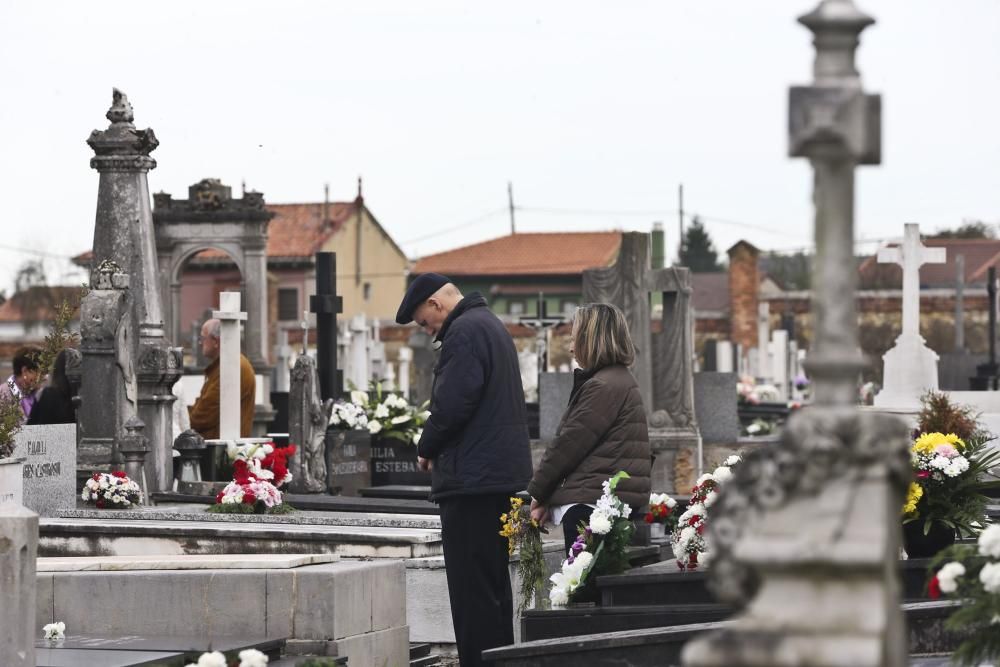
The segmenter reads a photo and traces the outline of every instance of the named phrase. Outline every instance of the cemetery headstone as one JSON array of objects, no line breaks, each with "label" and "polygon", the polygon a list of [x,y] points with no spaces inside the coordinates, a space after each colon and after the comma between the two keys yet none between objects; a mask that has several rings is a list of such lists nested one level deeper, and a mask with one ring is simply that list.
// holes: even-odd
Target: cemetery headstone
[{"label": "cemetery headstone", "polygon": [[353,317],[348,324],[349,337],[349,351],[346,372],[346,376],[355,388],[361,390],[366,390],[371,377],[369,359],[369,330],[363,313]]},{"label": "cemetery headstone", "polygon": [[814,86],[792,88],[790,98],[790,154],[809,158],[814,169],[815,234],[818,249],[812,306],[816,333],[807,368],[814,383],[816,404],[792,415],[783,431],[781,446],[760,449],[746,456],[712,506],[711,536],[713,553],[710,575],[716,596],[743,609],[732,623],[691,640],[682,651],[686,667],[737,667],[753,665],[812,665],[820,667],[849,664],[859,667],[903,667],[908,661],[897,571],[900,545],[899,510],[910,475],[907,426],[899,418],[877,413],[862,413],[855,407],[856,381],[864,363],[859,351],[855,302],[855,272],[842,270],[853,263],[854,166],[879,163],[880,98],[863,92],[854,57],[860,32],[874,21],[847,0],[823,0],[816,10],[798,19],[815,34]]},{"label": "cemetery headstone", "polygon": [[390,438],[374,438],[371,445],[371,480],[373,486],[403,485],[414,486],[429,486],[431,482],[431,473],[420,470],[417,466],[417,450],[415,445]]},{"label": "cemetery headstone", "polygon": [[240,390],[241,382],[240,359],[240,322],[246,320],[247,314],[240,311],[240,292],[222,292],[219,297],[220,309],[213,312],[213,317],[220,320],[221,325],[219,362],[220,372],[219,423],[219,440],[235,440],[241,437],[241,419]]},{"label": "cemetery headstone", "polygon": [[15,437],[15,456],[25,458],[23,470],[23,505],[43,517],[54,517],[62,510],[75,509],[78,492],[76,471],[77,455],[77,429],[75,424],[25,425]]},{"label": "cemetery headstone", "polygon": [[737,377],[735,373],[710,372],[701,372],[694,375],[695,408],[702,438],[705,444],[732,444],[737,442],[740,426],[737,410]]},{"label": "cemetery headstone", "polygon": [[410,399],[410,379],[411,363],[413,359],[413,350],[406,346],[399,348],[398,357],[398,365],[399,369],[397,379],[397,383],[400,394],[404,397]]},{"label": "cemetery headstone", "polygon": [[0,565],[0,663],[6,667],[36,667],[34,646],[36,609],[36,560],[38,540],[38,515],[25,507],[20,506],[0,505]]},{"label": "cemetery headstone", "polygon": [[875,396],[874,403],[876,407],[920,409],[920,396],[929,390],[938,390],[937,367],[938,355],[926,345],[919,331],[920,305],[919,266],[928,263],[944,263],[947,251],[943,248],[929,248],[922,245],[918,224],[905,224],[904,244],[900,247],[881,248],[878,253],[878,261],[901,264],[903,270],[902,301],[902,330],[893,347],[884,354],[883,389]]},{"label": "cemetery headstone", "polygon": [[366,431],[329,428],[326,432],[327,486],[329,493],[334,495],[355,496],[361,495],[359,490],[373,486],[372,463],[372,436]]},{"label": "cemetery headstone", "polygon": [[564,373],[553,372],[539,374],[539,438],[543,441],[550,441],[554,438],[563,415],[567,409],[574,379],[573,373]]},{"label": "cemetery headstone", "polygon": [[409,345],[413,355],[413,368],[414,382],[411,388],[411,402],[418,405],[430,400],[433,384],[433,369],[436,356],[432,347],[433,343],[429,335],[419,328],[415,328],[409,339]]},{"label": "cemetery headstone", "polygon": [[0,459],[0,509],[6,506],[23,505],[23,457],[8,457]]},{"label": "cemetery headstone", "polygon": [[733,360],[733,347],[731,341],[718,341],[716,345],[716,355],[717,371],[727,373],[735,371]]},{"label": "cemetery headstone", "polygon": [[320,380],[316,367],[316,361],[307,355],[300,355],[296,361],[291,374],[291,385],[289,401],[289,440],[298,446],[298,452],[289,460],[290,471],[292,475],[291,490],[295,493],[321,493],[327,489],[326,436],[333,400],[320,400]]}]

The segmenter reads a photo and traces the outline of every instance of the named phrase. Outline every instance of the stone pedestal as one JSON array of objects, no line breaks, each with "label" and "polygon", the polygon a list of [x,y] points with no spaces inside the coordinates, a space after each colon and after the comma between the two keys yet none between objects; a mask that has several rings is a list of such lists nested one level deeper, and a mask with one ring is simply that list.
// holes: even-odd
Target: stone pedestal
[{"label": "stone pedestal", "polygon": [[36,562],[38,539],[38,515],[22,506],[13,507],[0,505],[0,665],[7,667],[35,667],[35,654]]},{"label": "stone pedestal", "polygon": [[182,482],[202,482],[201,468],[207,449],[204,438],[194,430],[188,429],[180,434],[175,441],[174,447],[180,454],[181,461],[177,479]]},{"label": "stone pedestal", "polygon": [[145,425],[138,417],[131,417],[124,426],[124,432],[118,443],[118,448],[124,459],[124,471],[127,477],[135,482],[140,486],[142,495],[142,502],[146,502],[149,496],[149,476],[146,469],[146,457],[149,450],[148,441],[144,434]]},{"label": "stone pedestal", "polygon": [[929,390],[938,390],[938,355],[926,346],[922,336],[903,334],[896,340],[896,344],[884,354],[883,390],[875,396],[874,403],[875,407],[914,409],[920,410],[920,396]]},{"label": "stone pedestal", "polygon": [[23,464],[25,460],[23,457],[13,457],[0,460],[0,511],[9,508],[22,505],[23,493]]}]

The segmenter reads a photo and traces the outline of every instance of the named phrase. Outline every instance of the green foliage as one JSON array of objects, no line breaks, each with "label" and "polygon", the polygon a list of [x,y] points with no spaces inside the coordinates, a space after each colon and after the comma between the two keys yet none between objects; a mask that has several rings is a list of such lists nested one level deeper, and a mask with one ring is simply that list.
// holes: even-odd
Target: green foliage
[{"label": "green foliage", "polygon": [[54,316],[42,347],[42,352],[38,357],[39,377],[44,377],[48,375],[59,353],[67,347],[76,347],[79,342],[79,335],[69,329],[70,322],[76,318],[82,299],[88,289],[84,287],[78,296],[71,301],[64,299],[55,309]]},{"label": "green foliage", "polygon": [[286,502],[270,508],[266,508],[262,502],[258,502],[253,505],[242,503],[218,503],[208,506],[206,511],[211,513],[248,515],[253,514],[282,515],[296,511],[296,509]]},{"label": "green foliage", "polygon": [[13,454],[14,446],[14,438],[21,428],[23,415],[19,402],[15,399],[0,399],[0,459],[9,457]]},{"label": "green foliage", "polygon": [[678,265],[689,268],[692,272],[719,272],[723,270],[723,265],[719,262],[718,254],[708,233],[699,217],[695,216],[685,232],[679,252]]},{"label": "green foliage", "polygon": [[793,254],[783,255],[772,251],[763,257],[762,268],[766,273],[784,288],[790,290],[807,290],[811,288],[812,255],[800,251]]},{"label": "green foliage", "polygon": [[965,221],[957,228],[953,230],[941,230],[926,238],[951,239],[992,239],[996,238],[996,232],[994,226],[982,221]]},{"label": "green foliage", "polygon": [[920,433],[932,433],[936,432],[944,434],[953,433],[966,442],[983,436],[980,431],[977,421],[977,416],[970,407],[953,404],[945,393],[928,391],[920,397],[922,407],[917,419],[917,428]]}]

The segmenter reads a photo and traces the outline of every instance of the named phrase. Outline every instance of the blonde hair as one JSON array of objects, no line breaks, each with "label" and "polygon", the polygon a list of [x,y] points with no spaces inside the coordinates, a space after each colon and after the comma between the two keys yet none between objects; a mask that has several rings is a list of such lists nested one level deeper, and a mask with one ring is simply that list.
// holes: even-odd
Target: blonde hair
[{"label": "blonde hair", "polygon": [[573,320],[574,353],[579,364],[585,369],[594,370],[616,364],[631,366],[635,359],[635,349],[625,317],[621,310],[612,304],[600,303],[591,303],[578,307]]}]

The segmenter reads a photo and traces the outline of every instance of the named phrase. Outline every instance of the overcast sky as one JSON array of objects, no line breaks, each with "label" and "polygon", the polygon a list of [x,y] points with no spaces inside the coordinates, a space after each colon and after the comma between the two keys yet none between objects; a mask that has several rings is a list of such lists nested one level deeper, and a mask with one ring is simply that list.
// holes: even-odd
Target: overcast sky
[{"label": "overcast sky", "polygon": [[[429,0],[142,2],[4,0],[0,7],[0,128],[0,192],[5,210],[0,241],[0,288],[10,289],[15,270],[34,253],[45,253],[50,282],[70,280],[60,259],[91,247],[98,180],[85,141],[92,129],[104,128],[113,85],[129,94],[139,128],[152,127],[160,141],[149,189],[186,197],[187,186],[205,177],[218,177],[238,191],[242,181],[274,203],[321,201],[325,182],[334,201],[352,199],[361,174],[367,206],[412,258],[509,233],[507,181],[513,181],[517,231],[648,229],[655,220],[665,222],[669,255],[676,254],[678,184],[684,183],[686,212],[703,215],[718,250],[745,238],[767,251],[811,246],[811,176],[805,160],[787,158],[787,87],[811,81],[811,34],[793,19],[816,6],[816,0],[723,0],[434,2]],[[859,5],[879,21],[863,34],[859,62],[866,89],[883,95],[883,165],[858,170],[857,233],[863,239],[899,237],[904,222],[918,222],[925,231],[958,226],[966,217],[1000,223],[1000,0],[869,0]]]}]

